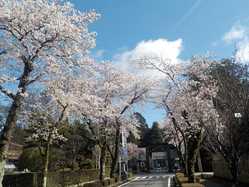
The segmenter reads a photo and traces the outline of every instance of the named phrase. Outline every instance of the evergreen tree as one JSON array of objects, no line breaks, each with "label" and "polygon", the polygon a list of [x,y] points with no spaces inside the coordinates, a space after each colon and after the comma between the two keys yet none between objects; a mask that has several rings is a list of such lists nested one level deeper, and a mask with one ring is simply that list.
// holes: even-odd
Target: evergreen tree
[{"label": "evergreen tree", "polygon": [[156,145],[164,143],[163,138],[163,130],[159,127],[159,123],[157,122],[153,122],[152,129],[151,127],[149,139],[150,143],[148,144],[152,145]]},{"label": "evergreen tree", "polygon": [[142,139],[142,141],[141,145],[147,147],[145,146],[150,146],[162,144],[164,143],[164,137],[163,128],[162,130],[159,126],[159,123],[157,122],[153,122],[152,128],[148,128],[145,133]]}]

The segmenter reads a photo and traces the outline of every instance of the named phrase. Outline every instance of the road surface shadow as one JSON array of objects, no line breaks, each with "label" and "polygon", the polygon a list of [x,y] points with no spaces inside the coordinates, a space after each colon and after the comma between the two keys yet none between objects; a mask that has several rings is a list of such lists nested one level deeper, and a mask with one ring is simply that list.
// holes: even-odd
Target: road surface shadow
[{"label": "road surface shadow", "polygon": [[[204,187],[232,187],[232,183],[229,181],[223,180],[225,179],[217,178],[211,178],[206,180],[202,183],[206,186]],[[235,187],[248,187],[249,185],[249,184],[240,184]]]}]

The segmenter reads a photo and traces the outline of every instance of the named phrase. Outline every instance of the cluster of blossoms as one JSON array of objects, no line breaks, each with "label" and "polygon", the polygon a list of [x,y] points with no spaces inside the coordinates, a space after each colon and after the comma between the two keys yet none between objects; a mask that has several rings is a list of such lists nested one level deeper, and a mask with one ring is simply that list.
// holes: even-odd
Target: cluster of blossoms
[{"label": "cluster of blossoms", "polygon": [[[96,33],[88,31],[88,25],[98,19],[99,15],[95,11],[83,12],[76,10],[71,3],[54,0],[9,0],[11,1],[0,0],[0,86],[0,92],[22,108],[22,119],[18,119],[30,124],[34,131],[33,138],[40,138],[45,140],[49,137],[55,140],[63,138],[58,134],[58,123],[63,112],[63,117],[67,116],[70,112],[79,110],[80,102],[85,103],[81,101],[77,101],[77,98],[86,98],[91,103],[95,102],[95,98],[87,93],[87,84],[82,80],[76,80],[74,75],[83,73],[87,69],[89,74],[92,71],[90,67],[92,62],[88,56],[89,50],[95,46],[95,41]],[[35,111],[37,113],[36,120],[32,115]],[[86,97],[82,97],[78,92],[84,93]],[[17,115],[15,111],[13,115]]]},{"label": "cluster of blossoms", "polygon": [[[9,96],[12,94],[18,94],[18,90],[8,90],[4,86],[8,84],[18,85],[22,71],[26,67],[32,72],[29,76],[25,86],[39,80],[47,81],[56,77],[71,73],[77,67],[83,67],[90,62],[88,57],[89,49],[95,47],[95,39],[96,33],[88,31],[88,24],[96,20],[99,16],[95,11],[85,12],[81,12],[75,9],[71,3],[62,3],[58,1],[36,0],[38,1],[26,0],[14,0],[10,1],[0,0],[0,30],[1,34],[0,43],[0,65],[1,69],[0,84],[0,90],[5,94]],[[22,88],[18,88],[23,92]]]},{"label": "cluster of blossoms", "polygon": [[178,122],[182,127],[184,131],[189,132],[189,134],[196,134],[193,132],[200,130],[204,125],[206,126],[215,119],[217,119],[218,115],[213,103],[213,98],[216,96],[218,89],[215,82],[209,74],[209,70],[215,62],[209,60],[204,58],[196,57],[185,67],[185,75],[181,78],[182,80],[176,89],[173,96],[171,94],[168,98],[167,104],[170,109],[171,113]]},{"label": "cluster of blossoms", "polygon": [[[65,137],[59,133],[57,128],[52,124],[45,122],[41,123],[43,124],[38,123],[30,125],[29,129],[30,128],[31,128],[33,132],[32,131],[32,135],[28,138],[28,140],[36,142],[40,142],[43,141],[48,142],[51,144],[55,142],[60,142],[68,140]],[[49,142],[49,140],[49,139],[53,140]]]},{"label": "cluster of blossoms", "polygon": [[[155,70],[163,75],[158,81],[158,83],[152,93],[152,99],[159,107],[163,107],[168,115],[166,121],[166,131],[173,135],[173,141],[182,142],[184,138],[195,137],[198,132],[215,124],[218,124],[219,116],[216,109],[215,109],[213,100],[216,96],[219,90],[216,80],[214,80],[211,74],[212,68],[218,63],[205,56],[195,56],[190,61],[182,63],[183,62],[173,62],[159,58],[150,58],[146,57],[141,59],[139,63],[145,68]],[[172,121],[174,124],[172,127]]]},{"label": "cluster of blossoms", "polygon": [[[97,98],[96,102],[88,102],[90,110],[85,110],[85,114],[91,118],[91,120],[98,124],[99,128],[104,128],[109,131],[116,129],[120,125],[124,126],[135,133],[134,129],[137,123],[136,119],[131,117],[130,113],[132,113],[133,105],[140,103],[145,100],[151,83],[146,79],[140,78],[126,72],[119,71],[113,64],[107,62],[105,63],[99,63],[96,72],[95,79],[91,82],[92,88],[91,94]],[[102,123],[107,121],[109,123]]]}]

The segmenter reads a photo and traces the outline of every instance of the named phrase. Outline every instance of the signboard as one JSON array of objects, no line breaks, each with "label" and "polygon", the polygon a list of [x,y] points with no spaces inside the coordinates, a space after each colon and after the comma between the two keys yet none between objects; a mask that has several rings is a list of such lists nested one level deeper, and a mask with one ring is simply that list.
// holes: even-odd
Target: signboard
[{"label": "signboard", "polygon": [[167,157],[167,153],[165,152],[152,152],[152,160],[162,159],[166,159]]}]

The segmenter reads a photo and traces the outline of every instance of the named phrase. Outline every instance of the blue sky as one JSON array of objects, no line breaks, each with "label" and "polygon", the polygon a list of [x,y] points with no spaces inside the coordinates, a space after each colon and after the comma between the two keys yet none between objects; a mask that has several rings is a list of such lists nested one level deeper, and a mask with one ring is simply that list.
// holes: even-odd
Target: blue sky
[{"label": "blue sky", "polygon": [[[219,58],[230,57],[234,52],[236,44],[240,51],[240,55],[247,59],[249,57],[245,56],[245,50],[249,48],[248,35],[249,37],[249,0],[71,0],[75,7],[81,10],[89,10],[94,9],[101,14],[101,18],[89,28],[98,33],[97,40],[97,47],[92,51],[98,59],[111,60],[117,56],[128,51],[132,51],[137,45],[143,41],[151,41],[154,46],[153,41],[160,39],[165,40],[168,48],[169,53],[175,51],[178,59],[189,59],[192,55],[203,54],[210,52]],[[163,115],[161,110],[154,110],[152,106],[147,106],[149,107],[142,112],[149,123],[156,120],[160,120]],[[177,49],[169,49],[172,45],[167,45],[176,40],[180,41]]]}]

